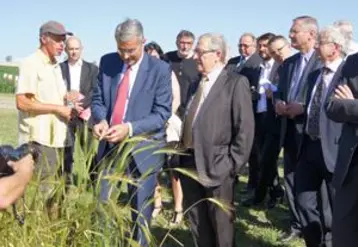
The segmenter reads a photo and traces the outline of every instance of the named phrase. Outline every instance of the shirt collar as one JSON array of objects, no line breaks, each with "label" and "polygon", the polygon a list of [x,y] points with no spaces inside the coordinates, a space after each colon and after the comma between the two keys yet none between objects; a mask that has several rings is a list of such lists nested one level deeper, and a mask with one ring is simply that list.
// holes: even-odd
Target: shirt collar
[{"label": "shirt collar", "polygon": [[223,69],[225,67],[221,65],[219,66],[218,66],[215,68],[209,73],[208,72],[207,78],[208,76],[209,81],[216,81],[216,80]]},{"label": "shirt collar", "polygon": [[312,48],[309,52],[305,53],[300,53],[303,58],[304,58],[306,62],[308,62],[312,56],[315,50],[313,49]]},{"label": "shirt collar", "polygon": [[44,64],[48,64],[53,65],[59,64],[58,63],[56,59],[55,62],[52,62],[48,55],[47,55],[40,49],[39,48],[36,52],[37,54]]},{"label": "shirt collar", "polygon": [[325,65],[325,67],[326,67],[331,71],[335,73],[338,69],[343,60],[343,58],[339,58]]},{"label": "shirt collar", "polygon": [[83,61],[84,60],[80,59],[73,64],[68,63],[70,66],[75,67],[81,67],[83,63]]},{"label": "shirt collar", "polygon": [[267,61],[263,61],[260,65],[260,67],[264,69],[268,69],[272,68],[274,63],[274,59],[271,58],[271,59]]}]

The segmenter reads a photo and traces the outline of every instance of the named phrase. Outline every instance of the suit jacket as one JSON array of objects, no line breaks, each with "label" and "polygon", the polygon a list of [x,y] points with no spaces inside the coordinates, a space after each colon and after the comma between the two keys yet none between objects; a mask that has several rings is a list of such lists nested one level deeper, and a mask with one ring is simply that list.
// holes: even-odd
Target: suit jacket
[{"label": "suit jacket", "polygon": [[333,94],[327,99],[326,108],[327,116],[335,122],[343,123],[342,132],[341,136],[338,141],[338,149],[337,160],[333,178],[333,185],[337,188],[342,186],[348,173],[352,158],[357,155],[358,135],[358,103],[356,99],[358,98],[358,54],[355,54],[348,57],[342,69],[343,84],[347,84],[351,90],[355,99],[356,100],[343,100],[334,98]]},{"label": "suit jacket", "polygon": [[251,105],[249,84],[246,78],[235,73],[231,73],[223,69],[210,91],[197,114],[193,127],[193,134],[196,168],[198,172],[201,183],[205,186],[216,186],[221,184],[223,180],[231,176],[234,178],[242,166],[247,162],[250,152],[254,135],[254,119]]},{"label": "suit jacket", "polygon": [[[133,131],[133,136],[144,134],[153,134],[153,138],[157,140],[164,140],[164,130],[165,124],[171,115],[172,94],[171,71],[170,66],[165,62],[150,56],[144,53],[142,61],[139,67],[135,81],[130,95],[124,120],[131,123]],[[120,77],[124,64],[117,53],[111,53],[101,57],[98,79],[98,83],[94,90],[92,105],[92,113],[95,124],[105,119],[110,124],[116,97],[117,88],[120,82]],[[134,159],[138,169],[142,174],[151,168],[158,169],[164,159],[164,155],[153,155],[153,149],[141,151],[134,155]],[[114,145],[101,140],[98,151],[98,159],[101,159]],[[148,143],[146,142],[140,144],[137,148],[142,147]]]},{"label": "suit jacket", "polygon": [[[96,65],[83,61],[81,70],[80,83],[80,93],[86,97],[82,100],[83,105],[84,109],[90,107],[92,98],[93,90],[97,83],[98,68]],[[71,90],[71,79],[69,70],[68,59],[60,64],[61,69],[63,78],[64,78],[67,83],[67,87],[68,91]]]},{"label": "suit jacket", "polygon": [[[322,150],[325,163],[328,170],[333,173],[335,166],[338,150],[338,140],[341,134],[342,124],[331,121],[321,117],[320,120],[320,134]],[[317,69],[319,70],[314,71],[309,75],[307,80],[308,86],[306,99],[304,121],[303,127],[304,131],[306,130],[308,118],[308,107],[311,100],[313,90],[320,77],[322,73],[322,69]],[[344,62],[338,67],[338,68],[333,77],[327,92],[326,97],[322,99],[322,102],[325,102],[332,93],[336,87],[342,80],[342,69]],[[299,157],[304,147],[304,135],[301,135],[301,138],[299,150]],[[327,117],[325,111],[321,111],[321,114],[323,114]]]},{"label": "suit jacket", "polygon": [[262,63],[262,58],[257,54],[259,53],[254,53],[253,55],[249,57],[249,58],[245,63],[238,66],[237,65],[240,61],[242,56],[237,56],[230,59],[229,60],[224,68],[230,72],[235,72],[239,73],[245,68],[246,72],[243,73],[252,72],[254,71],[252,70],[258,69],[261,63]]},{"label": "suit jacket", "polygon": [[[296,63],[298,63],[300,59],[300,53],[298,53],[286,59],[282,65],[282,69],[280,71],[279,79],[278,90],[275,95],[276,99],[282,100],[286,102],[288,101],[288,96],[290,89]],[[298,93],[298,100],[303,103],[306,102],[307,90],[307,78],[310,73],[322,67],[322,65],[316,52],[314,52],[311,57],[306,66],[302,74],[300,87]],[[304,114],[301,115],[297,116],[292,120],[291,120],[284,116],[281,117],[281,123],[280,144],[281,146],[285,145],[285,141],[287,130],[288,122],[291,122],[291,126],[293,124],[296,130],[294,132],[299,135],[303,133],[303,120]],[[289,138],[295,138],[298,136],[292,137]]]}]

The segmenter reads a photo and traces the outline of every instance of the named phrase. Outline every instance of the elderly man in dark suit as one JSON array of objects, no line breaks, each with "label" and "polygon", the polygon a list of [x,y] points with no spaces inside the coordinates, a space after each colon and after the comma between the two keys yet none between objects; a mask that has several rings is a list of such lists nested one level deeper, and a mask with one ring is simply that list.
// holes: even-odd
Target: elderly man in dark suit
[{"label": "elderly man in dark suit", "polygon": [[233,208],[235,177],[241,167],[247,162],[253,140],[254,130],[254,122],[251,101],[251,95],[248,82],[246,78],[237,74],[226,71],[223,63],[225,59],[227,46],[223,37],[217,34],[207,33],[200,37],[195,50],[195,58],[198,68],[202,75],[202,79],[192,89],[196,92],[188,104],[184,125],[183,137],[182,141],[189,155],[181,157],[181,163],[183,167],[194,169],[198,175],[198,180],[182,175],[182,181],[185,207],[190,209],[188,214],[193,235],[198,247],[219,247],[234,246],[235,242],[234,231],[234,213],[231,207],[227,213],[212,202],[205,200],[200,203],[195,204],[199,201],[209,197],[213,197],[225,202]]},{"label": "elderly man in dark suit", "polygon": [[[328,27],[320,31],[317,50],[324,67],[313,72],[309,75],[307,81],[308,85],[307,90],[303,128],[299,149],[299,162],[296,169],[295,180],[295,188],[297,204],[299,208],[298,212],[302,223],[302,232],[307,246],[311,247],[332,246],[331,228],[332,208],[330,204],[322,209],[320,199],[328,196],[328,202],[332,201],[334,193],[331,184],[334,169],[338,150],[337,141],[341,134],[342,125],[328,119],[323,106],[329,92],[334,91],[335,86],[341,81],[341,72],[347,48],[346,44],[346,40],[339,30],[333,27]],[[324,181],[327,189],[327,195],[321,195],[321,189]],[[329,223],[324,221],[329,219]]]},{"label": "elderly man in dark suit", "polygon": [[[94,122],[94,135],[101,140],[98,151],[98,159],[102,158],[118,144],[122,142],[127,136],[131,137],[143,134],[152,134],[153,139],[164,141],[164,127],[171,114],[172,95],[171,70],[168,64],[145,53],[143,28],[140,22],[134,19],[128,19],[118,25],[115,32],[115,36],[117,43],[118,52],[107,54],[101,58],[98,84],[94,90],[92,105],[92,111]],[[142,247],[150,244],[143,229],[149,225],[153,209],[153,205],[147,201],[152,200],[156,181],[156,172],[164,162],[164,154],[153,154],[153,148],[148,149],[133,154],[128,169],[130,175],[137,181],[138,185],[129,186],[129,190],[131,207],[136,211],[132,213],[132,220],[135,224],[134,238]],[[110,199],[111,186],[108,180],[102,178],[101,184],[100,199],[103,203]],[[149,144],[145,142],[138,145],[142,147]],[[106,170],[108,174],[114,170]],[[149,170],[154,172],[148,174]]]},{"label": "elderly man in dark suit", "polygon": [[[77,117],[72,119],[69,123],[69,130],[75,141],[75,131],[84,131],[85,122],[89,123],[90,117],[91,116],[90,107],[92,100],[93,89],[97,83],[98,67],[95,65],[87,62],[82,59],[82,55],[83,47],[80,39],[75,36],[71,36],[66,41],[66,47],[65,49],[68,59],[60,64],[62,75],[66,83],[68,93],[66,96],[67,102],[73,101],[81,103],[79,104],[80,111]],[[65,148],[65,160],[64,164],[66,172],[71,173],[72,169],[74,145]],[[84,140],[81,140],[82,144],[85,145]]]},{"label": "elderly man in dark suit", "polygon": [[357,226],[358,212],[358,151],[357,147],[358,143],[358,106],[357,102],[358,94],[358,53],[348,56],[345,65],[342,70],[343,79],[341,84],[332,92],[332,96],[327,99],[326,110],[327,116],[334,121],[343,124],[342,129],[342,134],[337,142],[338,148],[337,160],[332,182],[335,189],[332,232],[333,242],[333,247],[350,247],[357,246],[358,238],[358,230]]},{"label": "elderly man in dark suit", "polygon": [[297,206],[294,193],[294,189],[295,185],[294,176],[298,161],[297,159],[300,136],[303,131],[303,117],[307,83],[307,78],[309,74],[322,66],[314,48],[317,40],[318,26],[316,19],[309,16],[302,16],[294,19],[290,31],[291,46],[300,52],[285,60],[283,64],[282,72],[279,79],[278,90],[276,93],[276,104],[275,102],[276,113],[281,116],[280,145],[284,147],[284,175],[286,192],[292,217],[291,232],[282,236],[282,241],[287,241],[300,235],[301,225],[297,211]]}]

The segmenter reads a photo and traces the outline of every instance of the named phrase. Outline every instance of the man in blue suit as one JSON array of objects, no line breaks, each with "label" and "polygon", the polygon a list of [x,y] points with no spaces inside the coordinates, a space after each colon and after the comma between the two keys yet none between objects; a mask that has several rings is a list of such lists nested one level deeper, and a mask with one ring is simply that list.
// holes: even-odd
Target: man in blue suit
[{"label": "man in blue suit", "polygon": [[[169,65],[162,61],[147,55],[143,50],[144,43],[143,28],[140,22],[134,19],[128,19],[118,25],[115,32],[115,36],[119,53],[112,53],[104,55],[101,59],[98,78],[98,84],[94,91],[92,103],[92,112],[94,123],[94,135],[101,140],[98,152],[98,161],[103,157],[117,144],[124,140],[127,136],[131,137],[143,134],[153,134],[153,139],[160,140],[164,137],[164,127],[171,114],[172,91],[171,86],[171,73]],[[148,242],[141,228],[149,224],[153,207],[147,203],[152,197],[156,183],[155,174],[146,176],[143,180],[142,175],[151,169],[156,170],[163,164],[164,156],[159,154],[154,155],[152,149],[137,153],[132,157],[128,171],[134,179],[140,178],[138,187],[130,186],[129,190],[132,208],[140,212],[140,216],[136,213],[132,213],[132,221],[136,222],[135,239],[143,246],[148,246]],[[100,200],[104,202],[108,201],[110,196],[110,185],[108,181],[103,179],[101,183]],[[112,170],[106,170],[108,174]]]}]

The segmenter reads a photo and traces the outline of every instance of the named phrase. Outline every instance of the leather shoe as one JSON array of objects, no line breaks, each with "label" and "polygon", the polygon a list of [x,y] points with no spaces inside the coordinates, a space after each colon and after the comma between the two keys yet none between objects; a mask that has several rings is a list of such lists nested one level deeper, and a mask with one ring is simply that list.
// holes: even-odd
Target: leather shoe
[{"label": "leather shoe", "polygon": [[290,232],[286,233],[284,233],[280,236],[279,241],[282,242],[288,242],[290,241],[301,237],[301,233],[299,231],[295,230],[291,230]]}]

